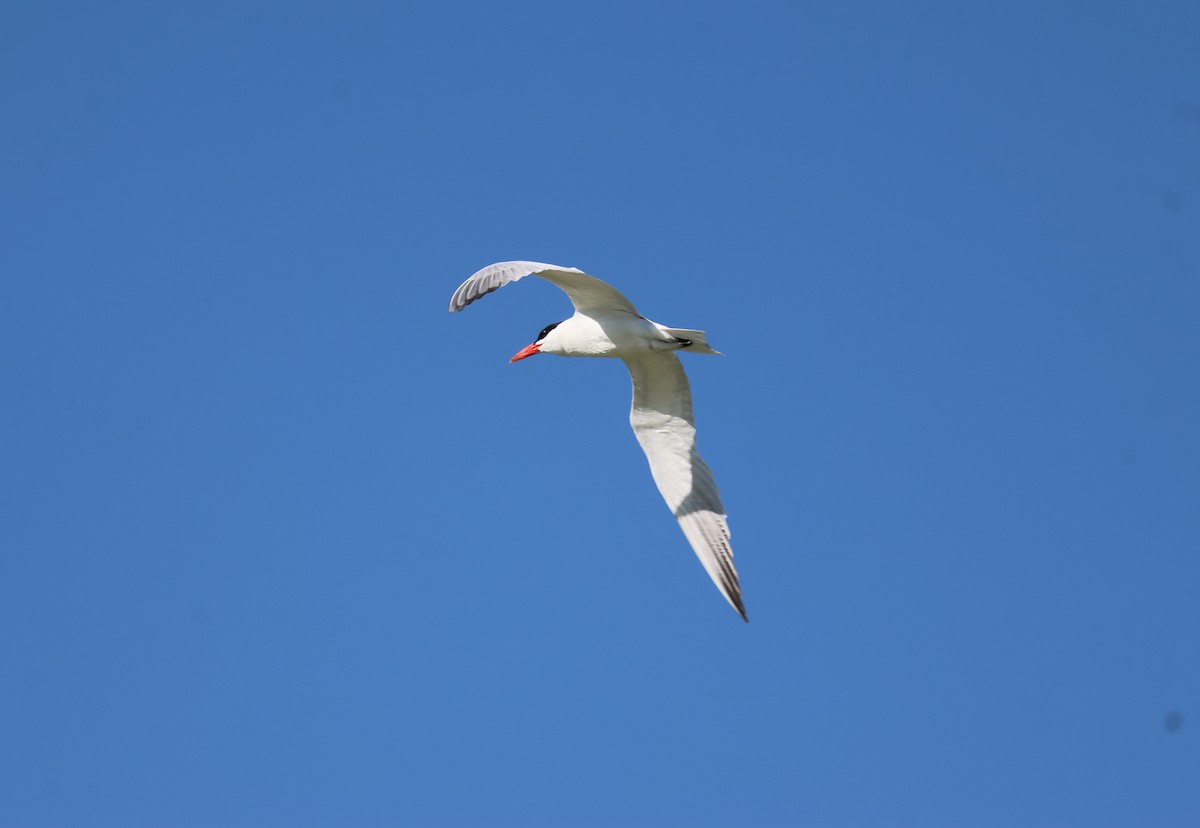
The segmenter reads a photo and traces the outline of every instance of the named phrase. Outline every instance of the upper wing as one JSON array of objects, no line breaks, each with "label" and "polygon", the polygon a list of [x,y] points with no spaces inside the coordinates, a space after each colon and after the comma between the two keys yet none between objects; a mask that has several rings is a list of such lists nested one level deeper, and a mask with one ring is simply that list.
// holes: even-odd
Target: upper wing
[{"label": "upper wing", "polygon": [[624,358],[633,380],[633,398],[630,419],[635,435],[648,458],[653,478],[668,505],[676,516],[687,539],[711,578],[731,605],[747,620],[733,558],[725,511],[711,471],[696,449],[696,436],[689,383],[677,355],[667,352]]},{"label": "upper wing", "polygon": [[575,268],[568,268],[550,264],[524,261],[494,263],[478,271],[456,289],[448,306],[451,313],[461,310],[477,299],[511,282],[515,282],[530,274],[537,275],[558,286],[568,295],[577,311],[584,313],[594,310],[623,311],[636,314],[636,309],[623,295],[610,285]]}]

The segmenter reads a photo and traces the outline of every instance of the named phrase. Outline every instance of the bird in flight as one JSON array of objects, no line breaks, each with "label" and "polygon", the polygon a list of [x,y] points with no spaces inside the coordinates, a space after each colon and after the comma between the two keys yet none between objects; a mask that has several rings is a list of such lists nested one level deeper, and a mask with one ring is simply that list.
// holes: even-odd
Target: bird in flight
[{"label": "bird in flight", "polygon": [[564,290],[576,309],[572,318],[546,326],[534,342],[513,355],[510,363],[541,353],[578,357],[622,358],[631,374],[633,390],[630,420],[635,436],[646,454],[654,481],[710,577],[732,607],[748,621],[733,560],[727,516],[710,468],[697,451],[692,401],[688,380],[675,351],[718,355],[707,343],[703,331],[666,327],[642,317],[628,299],[610,285],[575,268],[527,261],[496,262],[478,271],[458,287],[449,302],[450,313],[460,311],[479,298],[527,275],[537,275]]}]

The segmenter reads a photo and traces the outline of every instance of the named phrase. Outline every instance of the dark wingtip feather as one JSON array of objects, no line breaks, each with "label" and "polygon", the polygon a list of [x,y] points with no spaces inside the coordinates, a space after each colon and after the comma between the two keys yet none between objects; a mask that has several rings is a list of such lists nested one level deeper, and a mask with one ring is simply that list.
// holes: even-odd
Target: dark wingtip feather
[{"label": "dark wingtip feather", "polygon": [[748,624],[749,622],[748,616],[744,606],[741,600],[740,594],[734,596],[734,607],[741,617],[744,622]]}]

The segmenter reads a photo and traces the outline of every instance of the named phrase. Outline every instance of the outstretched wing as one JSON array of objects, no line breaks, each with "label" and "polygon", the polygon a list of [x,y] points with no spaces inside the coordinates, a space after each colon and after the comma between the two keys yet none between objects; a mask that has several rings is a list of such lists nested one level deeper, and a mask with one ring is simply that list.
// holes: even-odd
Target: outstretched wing
[{"label": "outstretched wing", "polygon": [[511,282],[517,281],[528,275],[537,275],[558,286],[567,294],[578,312],[586,314],[592,311],[621,311],[636,314],[636,309],[622,294],[610,285],[577,269],[542,263],[523,261],[494,263],[478,271],[458,287],[450,300],[449,309],[451,313],[461,310],[479,298]]},{"label": "outstretched wing", "polygon": [[666,352],[624,358],[634,383],[630,421],[636,437],[647,457],[654,480],[708,574],[727,600],[743,618],[747,620],[733,558],[725,511],[711,471],[696,449],[696,435],[689,382],[679,360],[673,352]]}]

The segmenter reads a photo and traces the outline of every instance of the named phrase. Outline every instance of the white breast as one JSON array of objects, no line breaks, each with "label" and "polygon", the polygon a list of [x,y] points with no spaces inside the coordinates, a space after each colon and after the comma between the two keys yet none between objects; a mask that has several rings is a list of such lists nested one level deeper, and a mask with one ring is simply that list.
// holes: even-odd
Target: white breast
[{"label": "white breast", "polygon": [[662,333],[658,326],[648,320],[632,314],[619,313],[590,316],[578,313],[556,327],[541,343],[540,352],[567,356],[620,358],[660,350],[674,341]]}]

